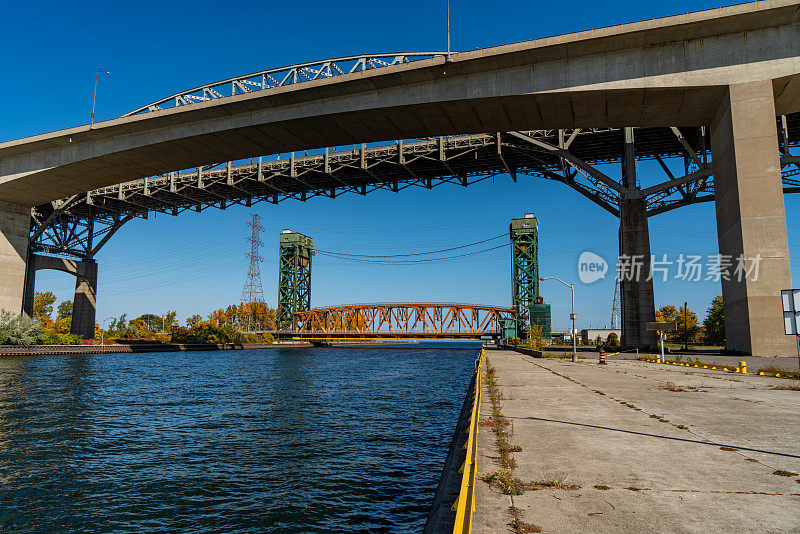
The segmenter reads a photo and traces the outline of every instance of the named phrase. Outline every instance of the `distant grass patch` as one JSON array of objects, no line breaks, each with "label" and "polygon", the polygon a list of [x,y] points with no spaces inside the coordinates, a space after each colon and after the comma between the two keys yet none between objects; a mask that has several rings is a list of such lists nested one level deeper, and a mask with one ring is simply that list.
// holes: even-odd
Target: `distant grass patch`
[{"label": "distant grass patch", "polygon": [[593,487],[598,490],[609,490],[610,488],[609,486],[597,484],[598,485],[594,485]]},{"label": "distant grass patch", "polygon": [[669,381],[664,385],[660,387],[662,388],[659,389],[675,392],[685,392],[686,390],[676,384],[676,383]]},{"label": "distant grass patch", "polygon": [[542,358],[557,359],[572,359],[572,352],[564,352],[556,353],[543,351],[542,354]]},{"label": "distant grass patch", "polygon": [[786,477],[791,477],[798,476],[798,473],[789,471],[781,470],[777,470],[772,473],[775,475]]}]

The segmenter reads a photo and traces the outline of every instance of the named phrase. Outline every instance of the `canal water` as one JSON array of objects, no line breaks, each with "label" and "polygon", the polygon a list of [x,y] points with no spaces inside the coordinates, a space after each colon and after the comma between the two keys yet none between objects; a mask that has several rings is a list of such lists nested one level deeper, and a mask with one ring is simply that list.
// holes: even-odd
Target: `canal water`
[{"label": "canal water", "polygon": [[419,532],[425,523],[478,350],[360,349],[296,349],[0,358],[0,532]]}]

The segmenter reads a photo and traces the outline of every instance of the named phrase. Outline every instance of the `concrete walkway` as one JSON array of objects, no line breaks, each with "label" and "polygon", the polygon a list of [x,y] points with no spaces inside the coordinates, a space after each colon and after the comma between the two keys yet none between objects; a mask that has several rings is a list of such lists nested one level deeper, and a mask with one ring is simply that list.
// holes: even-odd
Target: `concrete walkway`
[{"label": "concrete walkway", "polygon": [[[512,504],[523,511],[525,522],[541,527],[542,532],[800,532],[800,476],[783,477],[772,473],[778,470],[800,473],[800,391],[774,390],[772,386],[786,386],[797,381],[628,361],[611,361],[604,367],[591,360],[574,363],[562,360],[536,359],[509,351],[487,351],[488,360],[495,368],[503,395],[502,412],[513,423],[512,443],[523,448],[514,454],[517,465],[514,475],[525,482],[536,482],[544,478],[581,486],[575,490],[553,489],[529,490],[518,496],[505,495],[482,481],[478,481],[474,522],[476,533],[511,532],[508,509]],[[499,454],[491,428],[484,426],[479,431],[479,475],[499,470]],[[489,396],[483,394],[482,419],[492,414]]]}]

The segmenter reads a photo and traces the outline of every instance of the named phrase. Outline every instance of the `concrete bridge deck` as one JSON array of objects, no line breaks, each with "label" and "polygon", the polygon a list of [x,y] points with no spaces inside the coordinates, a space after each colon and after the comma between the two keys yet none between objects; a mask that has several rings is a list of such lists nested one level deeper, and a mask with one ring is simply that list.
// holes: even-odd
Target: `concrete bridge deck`
[{"label": "concrete bridge deck", "polygon": [[[502,411],[513,425],[512,445],[517,445],[515,476],[525,482],[536,482],[544,478],[581,487],[577,489],[542,488],[514,496],[506,495],[482,481],[477,481],[474,533],[512,532],[508,510],[512,504],[522,510],[524,521],[549,532],[800,532],[800,476],[783,476],[772,474],[778,470],[800,473],[800,445],[797,438],[800,425],[800,391],[775,390],[774,386],[788,386],[790,380],[629,361],[612,361],[600,367],[593,358],[574,363],[564,360],[536,359],[509,351],[486,351],[487,360],[496,368],[497,381],[503,394]],[[499,470],[498,450],[492,429],[483,425],[478,435],[478,475]],[[481,409],[482,419],[492,413],[489,396],[485,389]],[[664,389],[669,381],[684,392]]]}]

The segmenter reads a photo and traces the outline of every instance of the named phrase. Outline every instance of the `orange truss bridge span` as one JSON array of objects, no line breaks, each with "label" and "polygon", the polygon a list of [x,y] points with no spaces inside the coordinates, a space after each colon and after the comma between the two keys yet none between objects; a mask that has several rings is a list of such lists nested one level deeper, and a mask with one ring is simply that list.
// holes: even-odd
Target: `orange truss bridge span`
[{"label": "orange truss bridge span", "polygon": [[379,303],[326,307],[296,312],[297,330],[292,334],[295,339],[311,341],[336,341],[386,339],[472,340],[500,338],[503,320],[514,318],[514,310],[510,308],[467,304],[441,303]]}]

